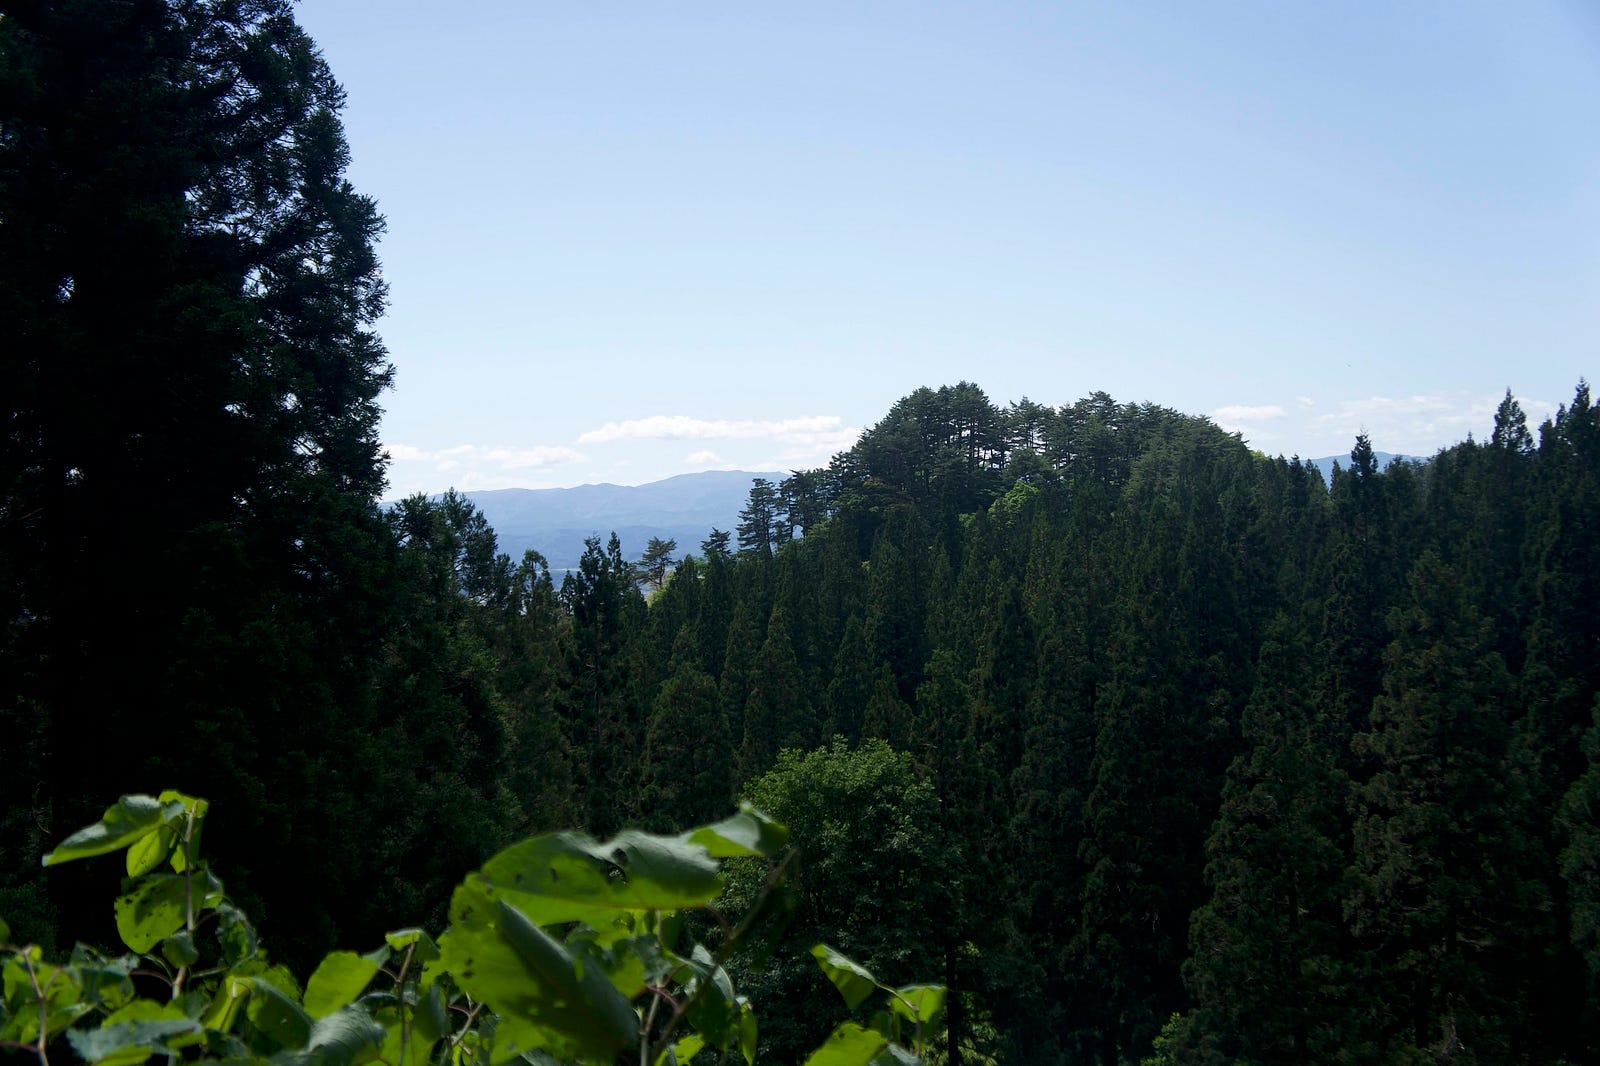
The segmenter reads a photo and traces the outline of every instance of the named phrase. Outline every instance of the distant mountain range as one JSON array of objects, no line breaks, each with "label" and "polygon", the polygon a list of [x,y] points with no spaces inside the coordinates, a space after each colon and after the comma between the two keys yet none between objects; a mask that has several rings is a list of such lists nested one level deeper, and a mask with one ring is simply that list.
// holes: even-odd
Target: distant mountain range
[{"label": "distant mountain range", "polygon": [[[652,536],[677,541],[678,555],[698,554],[701,543],[714,527],[733,533],[755,477],[764,477],[776,484],[789,475],[783,472],[710,471],[681,475],[638,486],[595,484],[555,489],[506,489],[465,493],[496,532],[501,550],[517,560],[529,548],[542,553],[554,570],[577,568],[587,537],[617,533],[625,558],[636,561]],[[1348,454],[1310,460],[1330,485],[1335,462],[1348,469]],[[1405,455],[1375,451],[1374,456],[1380,469]]]},{"label": "distant mountain range", "polygon": [[[1321,472],[1325,485],[1331,486],[1333,465],[1337,462],[1341,468],[1348,469],[1351,465],[1350,454],[1338,455],[1310,460],[1310,464],[1314,466]],[[1378,469],[1383,470],[1392,462],[1398,460],[1410,460],[1418,457],[1401,454],[1376,451],[1372,453]]]},{"label": "distant mountain range", "polygon": [[652,536],[677,541],[678,555],[699,554],[700,544],[714,527],[733,533],[755,477],[764,477],[775,484],[788,476],[787,472],[710,471],[681,475],[639,486],[596,484],[557,489],[507,489],[465,493],[495,530],[501,551],[518,560],[528,548],[542,553],[554,570],[577,568],[588,536],[608,537],[616,531],[625,557],[636,561]]}]

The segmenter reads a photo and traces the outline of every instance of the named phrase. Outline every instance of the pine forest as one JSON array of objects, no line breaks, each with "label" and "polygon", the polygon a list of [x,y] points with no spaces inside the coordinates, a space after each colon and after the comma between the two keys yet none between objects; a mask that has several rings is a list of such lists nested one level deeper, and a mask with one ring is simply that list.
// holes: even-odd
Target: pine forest
[{"label": "pine forest", "polygon": [[[729,968],[761,1009],[760,1061],[797,1062],[828,1035],[839,1006],[807,948],[837,941],[886,982],[938,981],[950,990],[936,1060],[955,1063],[1575,1063],[1600,1061],[1600,417],[1584,381],[1551,420],[1532,427],[1510,391],[1489,426],[1429,458],[1379,465],[1363,435],[1327,482],[1308,461],[1262,454],[1206,418],[1103,393],[997,403],[972,382],[916,387],[827,465],[756,484],[736,528],[629,560],[615,538],[591,540],[578,570],[558,577],[536,553],[508,558],[480,513],[457,493],[381,505],[386,466],[375,428],[392,370],[373,326],[387,299],[373,247],[383,220],[346,179],[338,84],[281,1],[86,3],[5,4],[0,33],[0,314],[7,423],[0,444],[0,912],[17,944],[110,946],[115,878],[96,866],[41,869],[40,856],[119,796],[174,787],[210,799],[206,849],[280,961],[306,972],[330,949],[374,941],[396,925],[441,926],[457,878],[515,839],[560,828],[670,833],[728,816],[742,798],[786,825],[799,853],[769,957]],[[749,902],[758,887],[735,870],[726,891]]]}]

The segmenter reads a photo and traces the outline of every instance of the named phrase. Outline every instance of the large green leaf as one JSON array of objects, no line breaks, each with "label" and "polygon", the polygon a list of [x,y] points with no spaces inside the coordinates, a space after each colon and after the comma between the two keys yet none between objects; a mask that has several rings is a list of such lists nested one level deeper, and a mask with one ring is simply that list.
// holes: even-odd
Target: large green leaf
[{"label": "large green leaf", "polygon": [[837,988],[849,1007],[853,1009],[860,1005],[879,985],[871,973],[859,964],[824,944],[813,946],[812,953],[830,982]]},{"label": "large green leaf", "polygon": [[599,927],[617,910],[658,910],[708,906],[721,892],[718,864],[702,846],[677,838],[627,831],[602,844],[585,834],[570,832],[535,837],[505,849],[486,863],[478,874],[494,895],[507,899],[539,926],[582,920]]},{"label": "large green leaf", "polygon": [[774,856],[786,846],[788,839],[788,829],[748,803],[742,803],[738,813],[720,822],[692,830],[683,837],[689,843],[705,847],[709,854],[718,858],[742,856]]},{"label": "large green leaf", "polygon": [[314,1018],[320,1018],[333,1013],[356,999],[376,975],[380,967],[374,959],[346,951],[337,951],[326,955],[306,983],[303,1008]]},{"label": "large green leaf", "polygon": [[635,1040],[637,1024],[630,1002],[613,987],[601,966],[579,966],[565,948],[512,905],[494,898],[485,882],[473,877],[457,888],[451,903],[451,928],[441,940],[441,964],[471,996],[489,1004],[500,1017],[494,1036],[493,1061],[498,1063],[539,1048],[579,1057],[610,1059]]},{"label": "large green leaf", "polygon": [[185,813],[184,803],[177,800],[166,802],[144,795],[129,795],[121,798],[117,804],[107,809],[101,820],[70,835],[41,860],[47,866],[108,853],[131,845],[161,828],[182,818]]},{"label": "large green leaf", "polygon": [[889,1046],[886,1038],[880,1033],[864,1028],[854,1022],[846,1022],[837,1027],[827,1040],[808,1057],[805,1066],[867,1066]]},{"label": "large green leaf", "polygon": [[[201,1024],[185,1015],[179,1005],[138,999],[110,1015],[100,1027],[86,1030],[68,1029],[67,1040],[84,1060],[104,1066],[129,1066],[146,1061],[154,1051],[164,1051],[194,1042],[201,1033]],[[187,1041],[174,1039],[183,1036],[195,1038]]]},{"label": "large green leaf", "polygon": [[377,1057],[386,1035],[384,1028],[359,1006],[347,1006],[317,1020],[310,1032],[308,1044],[320,1066],[358,1066]]},{"label": "large green leaf", "polygon": [[297,1049],[305,1046],[311,1037],[312,1019],[293,998],[266,975],[248,978],[250,992],[245,1014],[256,1028],[270,1037],[285,1049]]},{"label": "large green leaf", "polygon": [[165,874],[150,877],[138,882],[132,892],[115,900],[116,925],[124,942],[130,949],[141,954],[149,952],[159,943],[186,926],[186,889],[184,876]]}]

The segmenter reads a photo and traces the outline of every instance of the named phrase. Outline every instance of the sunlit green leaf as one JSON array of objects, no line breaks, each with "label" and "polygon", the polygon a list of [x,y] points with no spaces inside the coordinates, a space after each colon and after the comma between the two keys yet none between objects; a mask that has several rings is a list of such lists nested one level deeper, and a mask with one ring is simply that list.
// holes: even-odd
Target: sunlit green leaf
[{"label": "sunlit green leaf", "polygon": [[408,928],[387,933],[384,940],[395,953],[400,953],[409,947],[413,947],[412,959],[416,962],[423,963],[439,958],[439,948],[430,935],[420,928]]},{"label": "sunlit green leaf", "polygon": [[188,868],[190,859],[199,854],[201,838],[205,817],[209,809],[208,801],[172,790],[161,792],[158,798],[162,803],[178,802],[183,804],[186,812],[192,811],[192,827],[187,830],[187,841],[183,840],[183,832],[178,834],[178,846],[172,850],[170,863],[174,872],[182,874]]},{"label": "sunlit green leaf", "polygon": [[818,944],[812,948],[812,953],[831,983],[837,988],[849,1007],[853,1009],[860,1005],[879,985],[871,973],[859,964],[824,944]]},{"label": "sunlit green leaf", "polygon": [[154,831],[143,836],[128,847],[125,859],[125,866],[129,877],[140,877],[161,865],[168,857],[176,837],[176,832],[170,824],[161,824]]},{"label": "sunlit green leaf", "polygon": [[221,987],[202,1017],[202,1023],[208,1030],[227,1031],[232,1029],[241,1008],[248,999],[252,986],[249,979],[230,977],[224,979]]},{"label": "sunlit green leaf", "polygon": [[740,1011],[739,1028],[739,1046],[748,1066],[754,1066],[759,1031],[757,1021],[752,1006],[741,996],[739,1002]]},{"label": "sunlit green leaf", "polygon": [[314,1018],[320,1018],[338,1010],[356,999],[379,971],[379,964],[371,959],[346,951],[337,951],[326,955],[306,983],[303,1008]]},{"label": "sunlit green leaf", "polygon": [[720,822],[690,831],[684,838],[689,842],[706,848],[709,854],[717,858],[743,856],[774,856],[786,846],[788,839],[788,829],[748,803],[742,803],[738,813]]},{"label": "sunlit green leaf", "polygon": [[691,1061],[705,1045],[705,1040],[697,1034],[689,1034],[661,1052],[656,1058],[656,1066],[680,1066]]},{"label": "sunlit green leaf", "polygon": [[888,1047],[888,1042],[882,1034],[864,1028],[853,1022],[846,1022],[837,1027],[822,1046],[816,1049],[806,1060],[806,1066],[867,1066]]},{"label": "sunlit green leaf", "polygon": [[599,927],[616,910],[671,909],[706,906],[722,891],[718,865],[703,847],[677,838],[627,831],[602,844],[585,834],[568,832],[536,837],[511,846],[490,859],[478,873],[494,895],[508,900],[538,925],[584,920]]},{"label": "sunlit green leaf", "polygon": [[475,877],[458,887],[451,901],[451,930],[441,939],[442,963],[466,992],[491,1006],[499,1015],[493,1058],[497,1062],[539,1047],[607,1060],[636,1039],[637,1020],[629,1002],[612,985],[600,966],[579,967],[565,948],[514,907],[490,896],[488,887]]},{"label": "sunlit green leaf", "polygon": [[41,860],[45,866],[108,853],[131,845],[162,827],[183,817],[184,805],[177,801],[164,803],[150,796],[131,795],[122,797],[117,804],[107,809],[101,820],[70,835]]},{"label": "sunlit green leaf", "polygon": [[186,889],[184,877],[165,874],[147,878],[137,884],[133,891],[117,899],[114,907],[119,934],[130,949],[141,954],[151,951],[155,945],[184,927],[186,919]]},{"label": "sunlit green leaf", "polygon": [[911,1022],[922,1026],[924,1034],[930,1034],[942,1021],[947,989],[938,985],[911,985],[894,990],[895,994],[890,997],[890,1005],[895,1013]]}]

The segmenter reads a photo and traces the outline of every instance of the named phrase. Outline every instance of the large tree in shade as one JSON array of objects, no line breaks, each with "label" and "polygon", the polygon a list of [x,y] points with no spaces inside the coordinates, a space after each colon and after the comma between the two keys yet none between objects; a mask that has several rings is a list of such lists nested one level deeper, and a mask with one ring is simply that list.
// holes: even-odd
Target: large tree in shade
[{"label": "large tree in shade", "polygon": [[[29,811],[23,831],[10,819],[0,848],[9,860],[93,816],[102,797],[178,780],[257,832],[262,854],[290,840],[293,816],[264,797],[311,786],[357,761],[364,683],[357,668],[383,636],[381,588],[391,546],[373,501],[384,482],[376,400],[391,372],[372,327],[386,295],[373,246],[383,220],[343,176],[348,157],[338,115],[344,96],[285,0],[86,0],[8,4],[0,25],[0,376],[5,418],[0,443],[0,732],[29,739],[7,774],[0,809]],[[316,827],[296,826],[295,847],[315,847]]]}]

